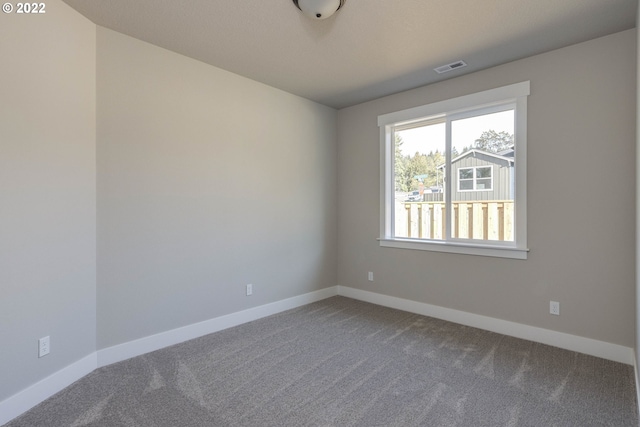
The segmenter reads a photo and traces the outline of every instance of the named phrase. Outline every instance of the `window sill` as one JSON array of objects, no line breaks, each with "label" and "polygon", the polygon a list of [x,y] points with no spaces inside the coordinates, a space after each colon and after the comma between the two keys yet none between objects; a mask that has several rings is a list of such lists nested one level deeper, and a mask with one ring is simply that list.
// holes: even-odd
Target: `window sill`
[{"label": "window sill", "polygon": [[428,241],[408,239],[399,239],[379,238],[380,246],[403,249],[421,250],[439,252],[503,258],[526,260],[528,256],[529,249],[524,249],[512,247],[504,247],[492,245],[473,244],[453,242],[444,242]]}]

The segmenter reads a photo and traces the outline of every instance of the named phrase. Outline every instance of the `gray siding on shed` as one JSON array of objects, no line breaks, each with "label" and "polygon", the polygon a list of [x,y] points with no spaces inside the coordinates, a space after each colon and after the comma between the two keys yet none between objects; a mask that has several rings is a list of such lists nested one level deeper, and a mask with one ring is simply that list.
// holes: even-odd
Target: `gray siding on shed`
[{"label": "gray siding on shed", "polygon": [[[452,201],[496,200],[512,200],[512,195],[511,187],[512,185],[512,175],[513,169],[511,161],[485,154],[481,152],[476,151],[468,155],[460,158],[452,163],[452,173],[453,177],[452,188]],[[479,166],[492,166],[493,185],[492,190],[466,191],[458,191],[459,168],[478,167]]]}]

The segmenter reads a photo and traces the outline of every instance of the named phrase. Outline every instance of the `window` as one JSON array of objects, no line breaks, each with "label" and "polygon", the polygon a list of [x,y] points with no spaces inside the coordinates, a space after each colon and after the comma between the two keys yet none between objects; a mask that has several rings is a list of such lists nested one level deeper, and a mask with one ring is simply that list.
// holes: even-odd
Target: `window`
[{"label": "window", "polygon": [[526,101],[529,94],[529,81],[384,115],[378,117],[381,134],[381,213],[380,246],[523,259],[527,258],[526,233]]},{"label": "window", "polygon": [[485,191],[492,190],[493,186],[492,181],[492,166],[484,166],[480,167],[476,167],[458,168],[458,191]]}]

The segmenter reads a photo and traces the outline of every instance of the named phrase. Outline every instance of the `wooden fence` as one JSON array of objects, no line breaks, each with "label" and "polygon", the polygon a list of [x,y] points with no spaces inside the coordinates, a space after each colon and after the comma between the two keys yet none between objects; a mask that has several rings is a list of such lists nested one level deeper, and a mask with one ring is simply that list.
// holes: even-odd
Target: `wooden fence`
[{"label": "wooden fence", "polygon": [[[506,241],[514,241],[514,202],[510,200],[500,200],[496,201],[479,201],[475,202],[461,201],[452,201],[453,214],[451,231],[453,238]],[[395,212],[396,216],[395,233],[397,237],[408,237],[440,240],[445,237],[445,230],[446,206],[444,202],[405,202],[396,204]]]}]

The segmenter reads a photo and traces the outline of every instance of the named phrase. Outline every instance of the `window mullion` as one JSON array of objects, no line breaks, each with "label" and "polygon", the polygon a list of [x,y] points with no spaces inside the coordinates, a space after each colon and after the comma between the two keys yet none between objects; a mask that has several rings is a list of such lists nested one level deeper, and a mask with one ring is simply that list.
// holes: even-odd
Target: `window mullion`
[{"label": "window mullion", "polygon": [[473,170],[473,190],[476,191],[477,191],[477,167],[474,167]]},{"label": "window mullion", "polygon": [[447,116],[445,126],[445,155],[446,159],[445,166],[445,174],[446,178],[445,183],[445,191],[444,195],[445,205],[445,217],[443,218],[445,222],[445,240],[450,240],[452,236],[451,232],[452,228],[451,219],[453,218],[451,197],[452,191],[452,182],[453,180],[451,163],[452,155],[451,121],[452,120]]},{"label": "window mullion", "polygon": [[385,224],[385,234],[391,236],[395,236],[395,211],[394,207],[395,199],[395,170],[394,166],[395,162],[395,127],[387,127],[384,129],[385,149],[389,154],[382,160],[388,162],[383,166],[384,172],[383,179],[385,183],[385,194],[384,196],[386,200],[383,208],[385,209],[384,216],[388,219]]}]

